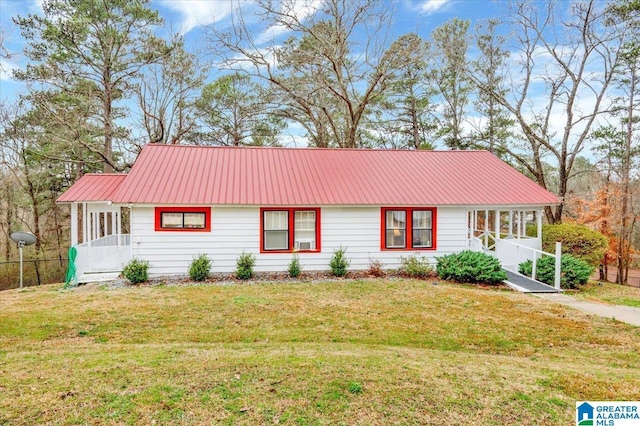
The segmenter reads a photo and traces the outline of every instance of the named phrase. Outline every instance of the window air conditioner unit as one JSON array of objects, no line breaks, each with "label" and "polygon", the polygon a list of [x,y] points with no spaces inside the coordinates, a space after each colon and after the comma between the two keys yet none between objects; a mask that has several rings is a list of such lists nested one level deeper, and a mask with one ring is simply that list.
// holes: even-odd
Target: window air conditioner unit
[{"label": "window air conditioner unit", "polygon": [[310,240],[296,240],[295,243],[295,249],[298,250],[310,250],[314,249],[314,244],[313,240],[308,239]]}]

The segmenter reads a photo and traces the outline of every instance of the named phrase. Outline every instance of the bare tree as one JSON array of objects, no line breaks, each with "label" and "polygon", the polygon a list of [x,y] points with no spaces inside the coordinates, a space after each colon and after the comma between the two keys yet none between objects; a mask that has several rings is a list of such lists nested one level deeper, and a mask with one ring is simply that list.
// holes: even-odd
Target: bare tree
[{"label": "bare tree", "polygon": [[257,0],[258,14],[267,27],[267,34],[293,33],[282,45],[266,44],[250,35],[242,15],[238,14],[232,28],[227,33],[210,27],[210,37],[224,64],[235,70],[266,81],[277,95],[275,104],[282,118],[299,123],[306,131],[312,145],[318,146],[359,147],[362,127],[372,101],[384,93],[392,70],[402,68],[410,58],[397,55],[397,46],[389,45],[386,32],[390,18],[390,4],[373,0],[330,0],[318,3],[290,0],[277,2],[270,0]]},{"label": "bare tree", "polygon": [[[583,149],[596,118],[610,107],[606,99],[618,60],[622,43],[627,34],[619,28],[604,27],[605,11],[596,0],[571,3],[568,16],[552,1],[543,3],[525,0],[512,4],[508,22],[514,33],[514,52],[507,63],[507,91],[495,86],[486,76],[469,73],[470,77],[481,91],[504,107],[514,118],[522,134],[523,144],[507,147],[507,152],[545,188],[556,191],[561,201],[554,209],[546,208],[546,218],[551,223],[561,222],[567,186],[576,158]],[[557,167],[557,188],[551,187],[545,168],[545,156],[549,156]]]},{"label": "bare tree", "polygon": [[638,154],[639,147],[633,145],[635,133],[637,142],[637,129],[640,122],[640,69],[640,0],[620,1],[612,3],[608,8],[611,18],[609,26],[618,27],[622,24],[629,28],[633,36],[623,44],[619,62],[614,75],[614,79],[619,93],[618,102],[624,128],[620,150],[621,199],[620,224],[618,235],[617,260],[617,283],[627,283],[629,268],[631,261],[631,246],[633,231],[636,221],[636,216],[633,211],[631,184],[631,175],[634,159]]},{"label": "bare tree", "polygon": [[195,123],[193,103],[208,73],[208,66],[203,65],[200,60],[195,54],[187,53],[184,49],[184,42],[181,37],[173,40],[171,53],[160,59],[159,63],[151,64],[143,71],[144,76],[133,89],[137,97],[141,112],[140,122],[146,133],[143,142],[178,144],[194,127]]}]

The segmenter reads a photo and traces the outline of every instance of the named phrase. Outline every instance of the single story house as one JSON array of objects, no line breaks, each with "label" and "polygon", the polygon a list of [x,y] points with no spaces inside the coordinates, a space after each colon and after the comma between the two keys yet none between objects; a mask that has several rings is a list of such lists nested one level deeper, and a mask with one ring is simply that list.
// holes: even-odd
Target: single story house
[{"label": "single story house", "polygon": [[[71,245],[77,248],[76,266],[79,283],[111,278],[133,257],[150,261],[150,275],[185,275],[193,258],[204,252],[213,260],[212,271],[229,273],[235,270],[237,257],[244,251],[256,255],[255,271],[285,271],[295,250],[305,270],[326,270],[334,250],[344,247],[353,269],[368,269],[371,260],[381,261],[387,268],[398,268],[402,256],[417,254],[431,259],[466,249],[484,250],[496,254],[511,267],[529,255],[527,248],[540,250],[542,209],[558,203],[557,197],[487,151],[430,151],[296,148],[216,147],[148,144],[143,149],[128,174],[86,174],[59,198],[58,202],[71,204]],[[533,236],[527,236],[527,227],[537,229]]]}]

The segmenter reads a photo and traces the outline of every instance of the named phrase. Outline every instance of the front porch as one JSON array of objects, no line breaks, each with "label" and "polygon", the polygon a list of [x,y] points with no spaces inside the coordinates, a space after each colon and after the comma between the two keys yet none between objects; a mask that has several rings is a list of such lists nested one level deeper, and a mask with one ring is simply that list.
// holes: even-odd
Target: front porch
[{"label": "front porch", "polygon": [[560,290],[560,274],[561,248],[560,243],[556,243],[555,253],[542,252],[542,224],[543,210],[519,209],[501,210],[477,209],[467,211],[468,219],[468,249],[487,253],[497,258],[504,269],[512,273],[518,273],[519,264],[528,260],[532,260],[532,274],[531,279],[536,280],[536,262],[544,256],[549,256],[555,258],[555,274],[554,285],[555,289]]},{"label": "front porch", "polygon": [[103,202],[90,202],[88,203],[71,203],[71,245],[75,252],[74,266],[77,283],[83,283],[115,279],[132,257],[129,224],[130,211],[129,207]]}]

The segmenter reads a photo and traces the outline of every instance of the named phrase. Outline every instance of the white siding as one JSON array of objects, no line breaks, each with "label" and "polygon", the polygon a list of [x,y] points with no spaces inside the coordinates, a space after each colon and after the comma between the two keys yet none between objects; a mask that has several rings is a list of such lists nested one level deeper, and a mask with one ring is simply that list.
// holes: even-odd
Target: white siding
[{"label": "white siding", "polygon": [[[243,250],[256,256],[255,271],[285,272],[292,254],[261,253],[259,248],[260,218],[259,207],[213,207],[211,220],[212,226],[211,232],[158,232],[154,230],[154,207],[133,207],[131,213],[132,256],[150,261],[150,274],[155,275],[186,274],[189,264],[193,258],[201,253],[205,253],[213,260],[212,271],[229,273],[235,271],[237,258]],[[436,239],[437,251],[380,251],[381,219],[379,207],[321,207],[321,253],[300,253],[300,260],[304,270],[327,270],[333,251],[343,245],[347,250],[347,256],[351,262],[350,269],[368,269],[370,259],[381,261],[386,268],[396,268],[399,264],[399,257],[415,253],[426,256],[433,262],[435,257],[465,249],[467,221],[465,208],[441,207],[437,209]]]}]

